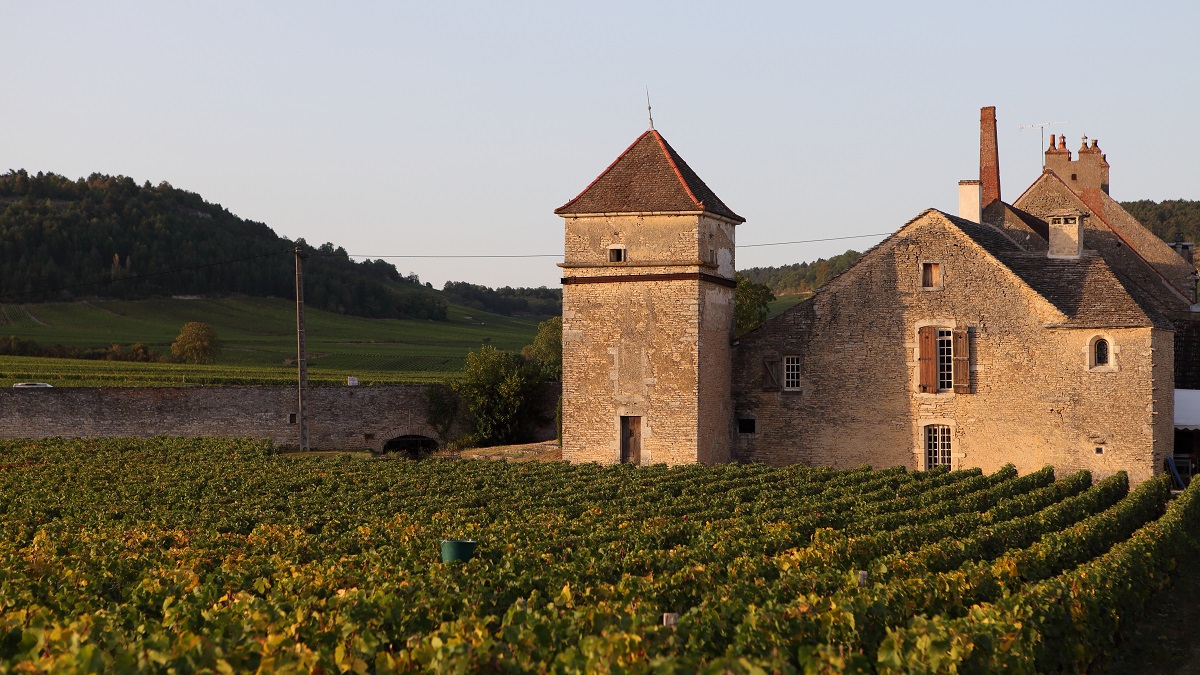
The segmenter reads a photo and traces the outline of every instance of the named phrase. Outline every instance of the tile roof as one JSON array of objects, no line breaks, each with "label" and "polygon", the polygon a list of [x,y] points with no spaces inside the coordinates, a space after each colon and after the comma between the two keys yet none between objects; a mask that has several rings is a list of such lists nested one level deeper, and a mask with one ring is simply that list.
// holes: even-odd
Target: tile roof
[{"label": "tile roof", "polygon": [[942,214],[956,227],[985,249],[1067,317],[1066,325],[1074,327],[1117,327],[1172,326],[1160,310],[1159,304],[1138,285],[1111,265],[1103,256],[1094,251],[1087,251],[1078,259],[1049,258],[1044,251],[1027,251],[993,225],[976,223],[946,214]]},{"label": "tile roof", "polygon": [[725,205],[686,163],[656,130],[651,130],[644,133],[579,195],[555,211],[559,215],[610,213],[682,212],[704,211],[740,222],[746,221]]},{"label": "tile roof", "polygon": [[1044,252],[1002,252],[997,258],[1069,318],[1064,325],[1075,327],[1144,327],[1149,326],[1170,327],[1171,323],[1154,310],[1154,303],[1146,303],[1140,289],[1113,270],[1101,256],[1089,250],[1079,259],[1050,258]]}]

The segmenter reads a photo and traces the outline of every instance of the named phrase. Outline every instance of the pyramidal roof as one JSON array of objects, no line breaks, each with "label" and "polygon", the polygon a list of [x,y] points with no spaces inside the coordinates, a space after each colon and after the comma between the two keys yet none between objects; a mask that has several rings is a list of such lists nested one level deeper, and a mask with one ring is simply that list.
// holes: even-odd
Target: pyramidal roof
[{"label": "pyramidal roof", "polygon": [[643,134],[627,149],[577,197],[554,211],[560,215],[611,213],[686,212],[707,212],[740,222],[746,221],[725,205],[686,163],[656,130],[651,129]]}]

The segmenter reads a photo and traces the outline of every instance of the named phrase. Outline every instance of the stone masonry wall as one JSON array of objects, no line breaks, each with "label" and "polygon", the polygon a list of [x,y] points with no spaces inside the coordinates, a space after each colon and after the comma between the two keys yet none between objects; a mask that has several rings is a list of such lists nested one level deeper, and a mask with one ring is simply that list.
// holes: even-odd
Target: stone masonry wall
[{"label": "stone masonry wall", "polygon": [[[1103,329],[1045,327],[1062,322],[1062,315],[937,213],[911,224],[813,297],[740,339],[733,358],[735,415],[755,418],[756,434],[735,434],[735,459],[782,464],[795,462],[846,467],[862,464],[924,468],[923,431],[926,424],[943,424],[952,428],[953,465],[994,471],[1010,461],[1024,474],[1052,463],[1060,474],[1088,468],[1099,477],[1124,468],[1135,482],[1152,476],[1171,444],[1171,347],[1167,332],[1145,328]],[[918,394],[917,331],[923,325],[969,330],[971,393]],[[764,361],[790,354],[802,357],[800,391],[764,389]],[[1090,370],[1087,348],[1098,335],[1110,340],[1115,367]],[[940,290],[921,289],[921,262],[942,262],[945,282]]]},{"label": "stone masonry wall", "polygon": [[[641,463],[683,463],[728,461],[732,405],[729,391],[730,337],[733,314],[733,289],[697,278],[646,279],[645,275],[710,275],[732,280],[734,267],[734,226],[722,219],[701,215],[658,214],[568,217],[565,222],[563,328],[563,457],[569,461],[611,463],[620,461],[620,417],[641,417]],[[614,245],[625,246],[626,262],[609,263],[607,250]],[[572,283],[573,278],[608,277],[603,283]]]},{"label": "stone masonry wall", "polygon": [[[49,388],[0,390],[0,438],[81,437],[147,437],[161,435],[192,437],[245,437],[262,439],[293,446],[298,445],[298,425],[289,421],[297,406],[296,388],[284,386],[208,386],[179,388]],[[403,435],[439,436],[426,422],[424,384],[362,387],[317,387],[310,389],[306,406],[311,446],[315,449],[380,451],[388,440]],[[551,397],[549,438],[553,438],[553,405],[558,397]],[[466,431],[461,424],[450,433],[455,436]]]}]

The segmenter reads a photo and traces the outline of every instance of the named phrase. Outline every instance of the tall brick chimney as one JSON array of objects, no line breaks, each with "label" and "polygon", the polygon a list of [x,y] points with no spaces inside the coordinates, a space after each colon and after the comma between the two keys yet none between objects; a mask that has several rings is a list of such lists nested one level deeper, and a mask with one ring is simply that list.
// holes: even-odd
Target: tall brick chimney
[{"label": "tall brick chimney", "polygon": [[1000,178],[998,160],[998,145],[996,131],[996,123],[995,106],[981,107],[980,136],[980,176],[982,199],[982,207],[987,207],[1001,198],[1000,187]]}]

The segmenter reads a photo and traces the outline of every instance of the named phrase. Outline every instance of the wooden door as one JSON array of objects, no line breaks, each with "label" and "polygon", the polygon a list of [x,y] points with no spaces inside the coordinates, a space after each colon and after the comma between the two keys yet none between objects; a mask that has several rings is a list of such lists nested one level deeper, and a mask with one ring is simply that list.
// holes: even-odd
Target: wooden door
[{"label": "wooden door", "polygon": [[641,416],[621,416],[621,463],[628,463],[640,465],[641,453]]}]

